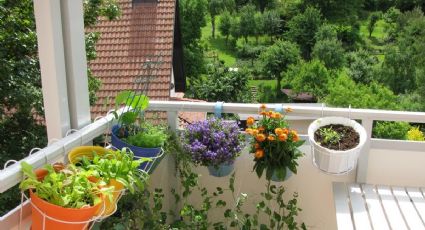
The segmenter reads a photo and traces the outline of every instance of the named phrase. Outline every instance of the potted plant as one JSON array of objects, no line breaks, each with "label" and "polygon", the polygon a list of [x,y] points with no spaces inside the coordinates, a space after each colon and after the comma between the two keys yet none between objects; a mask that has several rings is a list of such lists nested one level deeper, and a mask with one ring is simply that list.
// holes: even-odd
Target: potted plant
[{"label": "potted plant", "polygon": [[101,186],[102,181],[94,182],[89,180],[90,172],[78,168],[72,165],[66,167],[46,165],[43,169],[39,169],[34,172],[32,166],[23,161],[21,164],[22,170],[26,178],[21,182],[20,187],[21,191],[29,190],[32,206],[32,230],[45,229],[86,229],[90,221],[103,209],[102,204],[104,199],[110,199],[111,188],[106,188]]},{"label": "potted plant", "polygon": [[338,117],[323,117],[325,118],[320,118],[311,123],[308,129],[308,134],[310,142],[312,146],[312,156],[314,165],[323,171],[332,174],[339,174],[346,173],[355,168],[359,154],[366,141],[367,136],[364,128],[357,122],[348,118]]},{"label": "potted plant", "polygon": [[[284,115],[278,112],[266,111],[266,105],[261,105],[260,118],[257,123],[253,117],[247,118],[247,127],[246,132],[250,135],[254,137],[251,143],[251,152],[254,153],[254,169],[260,178],[265,170],[266,171],[266,180],[282,181],[289,177],[290,172],[297,173],[297,159],[303,155],[301,151],[298,149],[305,141],[300,140],[299,136],[295,130],[290,129]],[[290,112],[292,110],[287,108],[286,113]]]},{"label": "potted plant", "polygon": [[234,165],[234,161],[238,155],[239,156],[242,149],[243,141],[239,131],[238,125],[234,122],[224,122],[222,119],[210,118],[207,120],[196,122],[187,126],[182,136],[184,149],[191,157],[194,162],[203,166],[207,166],[211,175],[219,177],[228,175],[233,171]]},{"label": "potted plant", "polygon": [[149,177],[149,175],[144,171],[138,169],[140,164],[152,160],[148,158],[141,158],[133,161],[134,155],[129,149],[125,148],[116,151],[108,150],[107,152],[101,151],[93,151],[91,155],[87,154],[84,154],[79,157],[75,157],[72,153],[83,151],[81,149],[89,150],[91,146],[81,146],[73,149],[68,155],[69,161],[79,167],[92,172],[92,177],[94,177],[94,181],[101,180],[105,181],[107,187],[113,187],[112,197],[112,201],[106,200],[105,203],[105,207],[104,216],[107,216],[111,214],[115,211],[116,205],[120,196],[125,189],[128,189],[133,194],[136,188],[143,192],[144,186]]},{"label": "potted plant", "polygon": [[[135,158],[145,157],[154,159],[154,158],[158,157],[162,150],[162,148],[167,137],[166,127],[159,125],[154,125],[143,119],[143,111],[148,107],[149,101],[148,97],[144,95],[136,95],[136,93],[129,91],[123,91],[118,94],[115,100],[116,108],[123,104],[127,106],[127,108],[119,117],[115,111],[114,113],[118,121],[117,124],[112,127],[111,138],[112,145],[117,149],[128,148],[134,153]],[[140,165],[140,169],[148,170],[150,174],[153,171],[156,165],[153,165],[154,161],[149,162],[145,162]]]}]

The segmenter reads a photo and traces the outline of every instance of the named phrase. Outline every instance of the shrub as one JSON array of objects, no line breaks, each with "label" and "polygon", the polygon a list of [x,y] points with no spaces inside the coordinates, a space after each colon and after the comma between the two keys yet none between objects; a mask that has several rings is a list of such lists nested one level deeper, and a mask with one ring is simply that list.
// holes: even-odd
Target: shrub
[{"label": "shrub", "polygon": [[380,122],[376,122],[376,124],[374,128],[373,129],[373,137],[377,138],[388,139],[392,139],[405,140],[406,138],[406,134],[411,128],[410,124],[406,122],[394,122],[378,121]]},{"label": "shrub", "polygon": [[417,141],[425,141],[424,133],[420,130],[419,131],[419,127],[412,127],[407,133],[407,138],[408,140]]}]

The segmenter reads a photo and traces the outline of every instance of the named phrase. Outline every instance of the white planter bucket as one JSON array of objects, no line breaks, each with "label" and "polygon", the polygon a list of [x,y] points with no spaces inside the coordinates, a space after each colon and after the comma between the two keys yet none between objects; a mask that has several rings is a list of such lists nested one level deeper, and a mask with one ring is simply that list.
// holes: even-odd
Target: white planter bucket
[{"label": "white planter bucket", "polygon": [[[312,151],[312,155],[313,163],[316,167],[325,172],[331,174],[343,174],[347,173],[355,168],[357,163],[358,158],[362,148],[366,141],[367,135],[365,129],[357,122],[353,120],[347,118],[339,117],[323,117],[325,118],[320,118],[311,123],[308,129],[308,134],[311,147]],[[314,139],[314,134],[318,129],[322,127],[331,124],[339,124],[351,127],[359,134],[360,138],[358,145],[352,149],[343,151],[332,150],[321,146]]]}]

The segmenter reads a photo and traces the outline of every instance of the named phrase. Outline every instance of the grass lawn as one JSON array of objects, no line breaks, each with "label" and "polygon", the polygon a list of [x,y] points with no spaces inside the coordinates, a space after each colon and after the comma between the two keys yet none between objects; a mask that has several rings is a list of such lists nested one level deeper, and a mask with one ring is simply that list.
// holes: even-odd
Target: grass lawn
[{"label": "grass lawn", "polygon": [[266,86],[272,86],[270,87],[275,88],[276,86],[276,80],[249,80],[249,81],[248,85],[251,86],[257,86],[257,88],[260,84],[264,84]]},{"label": "grass lawn", "polygon": [[382,53],[384,51],[385,47],[385,42],[384,40],[386,36],[385,27],[385,22],[382,20],[378,20],[377,22],[374,30],[371,37],[369,37],[369,33],[367,27],[368,23],[368,19],[361,22],[360,32],[360,36],[365,40],[367,46],[368,46],[374,50],[376,54]]}]

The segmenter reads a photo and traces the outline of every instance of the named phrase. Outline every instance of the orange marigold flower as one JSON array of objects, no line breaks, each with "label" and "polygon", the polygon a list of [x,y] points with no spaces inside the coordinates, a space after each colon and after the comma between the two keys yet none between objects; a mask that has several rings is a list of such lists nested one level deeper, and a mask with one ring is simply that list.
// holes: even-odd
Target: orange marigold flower
[{"label": "orange marigold flower", "polygon": [[247,126],[251,126],[255,123],[255,119],[252,117],[248,117],[246,121],[247,122]]},{"label": "orange marigold flower", "polygon": [[300,140],[298,135],[293,135],[292,140],[294,142],[298,142]]},{"label": "orange marigold flower", "polygon": [[256,140],[259,142],[263,142],[266,138],[267,137],[263,134],[260,134],[256,135]]},{"label": "orange marigold flower", "polygon": [[292,130],[289,132],[293,135],[298,135],[296,130]]},{"label": "orange marigold flower", "polygon": [[271,135],[270,135],[267,137],[268,141],[275,141],[276,140],[275,136]]},{"label": "orange marigold flower", "polygon": [[274,118],[279,119],[283,117],[282,114],[278,113],[275,113]]},{"label": "orange marigold flower", "polygon": [[267,114],[267,116],[272,117],[274,113],[272,112],[274,111],[269,111]]},{"label": "orange marigold flower", "polygon": [[248,128],[244,131],[247,133],[251,135],[252,135],[253,131],[253,129],[249,128]]},{"label": "orange marigold flower", "polygon": [[252,129],[252,135],[254,135],[254,136],[260,133],[259,132],[257,129]]},{"label": "orange marigold flower", "polygon": [[277,136],[282,135],[280,134],[284,134],[284,132],[282,128],[276,128],[274,131]]},{"label": "orange marigold flower", "polygon": [[259,149],[260,148],[260,144],[259,143],[255,143],[254,146],[255,149]]},{"label": "orange marigold flower", "polygon": [[289,129],[285,128],[284,127],[283,132],[284,134],[288,135],[289,133]]},{"label": "orange marigold flower", "polygon": [[262,126],[258,128],[258,129],[260,133],[265,131],[265,128]]},{"label": "orange marigold flower", "polygon": [[264,104],[263,103],[260,107],[261,110],[265,110],[266,109],[266,105]]},{"label": "orange marigold flower", "polygon": [[264,150],[260,149],[259,149],[257,150],[256,150],[255,154],[255,158],[258,159],[265,157],[264,156]]},{"label": "orange marigold flower", "polygon": [[278,136],[279,141],[286,141],[288,137],[286,134],[282,134]]},{"label": "orange marigold flower", "polygon": [[260,114],[261,115],[265,116],[266,114],[267,116],[267,112],[263,111],[261,111]]},{"label": "orange marigold flower", "polygon": [[293,112],[293,109],[289,107],[284,110],[288,113],[290,112]]}]

